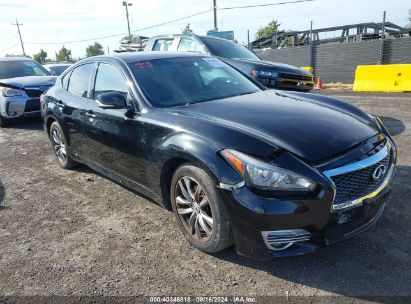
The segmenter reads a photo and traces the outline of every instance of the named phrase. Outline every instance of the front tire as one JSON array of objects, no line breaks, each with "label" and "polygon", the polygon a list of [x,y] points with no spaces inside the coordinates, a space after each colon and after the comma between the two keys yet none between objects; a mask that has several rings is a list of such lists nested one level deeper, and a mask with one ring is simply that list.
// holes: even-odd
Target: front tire
[{"label": "front tire", "polygon": [[70,169],[74,167],[78,166],[78,163],[71,158],[67,145],[67,141],[62,130],[61,126],[57,122],[53,122],[50,127],[50,140],[51,140],[58,164],[65,169]]},{"label": "front tire", "polygon": [[202,169],[192,164],[186,164],[179,167],[176,171],[172,179],[170,193],[170,199],[173,211],[180,229],[191,245],[204,252],[211,253],[216,253],[232,245],[233,240],[229,218],[225,206],[215,188],[215,184],[208,174]]},{"label": "front tire", "polygon": [[0,128],[4,128],[8,126],[9,124],[9,123],[8,119],[0,115]]}]

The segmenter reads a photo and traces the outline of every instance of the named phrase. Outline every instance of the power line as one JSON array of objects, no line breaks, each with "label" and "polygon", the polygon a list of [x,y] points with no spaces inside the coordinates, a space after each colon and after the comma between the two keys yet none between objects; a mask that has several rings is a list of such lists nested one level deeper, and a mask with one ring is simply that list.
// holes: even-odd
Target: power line
[{"label": "power line", "polygon": [[4,52],[9,50],[19,45],[19,43],[15,44],[9,47],[2,50],[0,50],[0,52]]},{"label": "power line", "polygon": [[144,30],[150,29],[168,24],[183,20],[187,19],[200,15],[213,11],[213,9],[209,9],[205,11],[204,11],[194,14],[184,17],[176,19],[162,23],[147,27],[138,29],[132,31],[133,33]]},{"label": "power line", "polygon": [[[26,44],[37,45],[43,45],[41,44],[50,45],[57,45],[66,44],[77,43],[86,42],[105,39],[110,38],[127,35],[129,33],[122,33],[110,35],[92,38],[77,40],[58,42],[47,42],[43,43],[39,42],[26,42]],[[176,19],[165,22],[158,24],[142,28],[131,31],[133,33],[144,30],[150,29],[168,24],[187,19],[203,14],[207,13],[212,11],[214,9],[210,9],[205,11],[204,11],[194,14]]]},{"label": "power line", "polygon": [[306,2],[311,2],[316,0],[294,0],[296,1],[291,1],[274,3],[270,3],[253,5],[240,6],[230,7],[222,7],[217,9],[220,10],[227,10],[238,9],[251,8],[262,7],[273,6],[289,4],[301,3]]},{"label": "power line", "polygon": [[[112,38],[129,34],[124,32],[125,33],[121,33],[98,37],[85,39],[57,42],[43,42],[45,43],[37,42],[26,42],[26,44],[35,45],[58,45],[76,43],[86,42],[105,39]],[[239,9],[261,7],[272,6],[298,3],[316,1],[314,0],[294,0],[296,1],[281,2],[275,3],[271,3],[252,5],[243,6],[227,7],[217,8],[217,10],[226,10]],[[134,33],[158,27],[187,19],[204,14],[214,11],[214,6],[213,8],[180,18],[153,25],[147,27],[136,29],[130,32]]]}]

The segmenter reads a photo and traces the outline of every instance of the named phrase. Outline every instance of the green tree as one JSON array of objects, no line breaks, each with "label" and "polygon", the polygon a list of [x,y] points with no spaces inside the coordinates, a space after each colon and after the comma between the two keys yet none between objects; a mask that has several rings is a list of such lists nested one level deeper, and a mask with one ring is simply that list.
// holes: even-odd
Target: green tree
[{"label": "green tree", "polygon": [[33,59],[40,63],[41,64],[45,63],[47,56],[47,52],[42,49],[40,49],[39,53],[33,55]]},{"label": "green tree", "polygon": [[192,29],[190,27],[190,23],[186,23],[188,24],[185,26],[186,27],[182,29],[182,33],[185,34],[190,34],[194,33]]},{"label": "green tree", "polygon": [[257,31],[255,38],[258,39],[272,34],[278,30],[280,25],[282,25],[276,20],[272,20],[270,23],[265,26],[260,27]]},{"label": "green tree", "polygon": [[408,12],[408,17],[407,18],[409,23],[406,25],[406,27],[411,29],[411,9],[409,9]]},{"label": "green tree", "polygon": [[86,57],[96,56],[98,55],[102,55],[104,54],[104,50],[102,45],[100,43],[96,42],[94,44],[90,45],[86,48]]},{"label": "green tree", "polygon": [[71,50],[67,49],[64,45],[56,54],[56,61],[68,61],[66,62],[72,61],[72,59]]}]

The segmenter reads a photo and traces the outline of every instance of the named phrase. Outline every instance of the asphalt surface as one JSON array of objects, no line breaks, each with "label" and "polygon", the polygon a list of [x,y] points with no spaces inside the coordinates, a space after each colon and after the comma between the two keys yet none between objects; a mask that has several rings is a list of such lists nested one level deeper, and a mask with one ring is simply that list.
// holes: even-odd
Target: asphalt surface
[{"label": "asphalt surface", "polygon": [[[353,103],[369,113],[380,116],[394,137],[399,149],[399,161],[393,184],[391,199],[380,221],[370,230],[356,238],[334,246],[323,248],[313,254],[299,257],[278,259],[271,262],[260,262],[238,256],[233,247],[215,255],[205,254],[191,247],[179,231],[172,214],[142,197],[84,167],[71,171],[61,169],[55,161],[51,146],[38,120],[25,122],[0,130],[0,296],[19,295],[154,295],[185,296],[189,295],[300,296],[304,301],[315,296],[336,296],[349,302],[376,296],[411,296],[411,184],[411,94],[356,94],[351,92],[321,91],[321,93],[339,97]],[[388,298],[372,298],[376,302],[385,302]]]}]

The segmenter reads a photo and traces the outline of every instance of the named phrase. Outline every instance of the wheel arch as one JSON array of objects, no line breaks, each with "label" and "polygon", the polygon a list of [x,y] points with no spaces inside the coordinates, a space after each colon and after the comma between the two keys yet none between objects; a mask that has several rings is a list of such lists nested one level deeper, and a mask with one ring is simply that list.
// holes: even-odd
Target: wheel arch
[{"label": "wheel arch", "polygon": [[57,118],[52,115],[48,115],[44,120],[45,121],[46,131],[48,136],[50,137],[50,128],[53,122],[58,121]]},{"label": "wheel arch", "polygon": [[211,143],[205,139],[184,134],[179,134],[170,138],[163,144],[164,154],[165,156],[160,175],[160,188],[164,206],[171,211],[171,203],[169,197],[172,177],[177,169],[182,165],[190,163],[204,170],[217,186],[220,182],[231,184],[235,184],[241,182],[241,178],[219,154],[218,151],[221,150],[217,145]]}]

